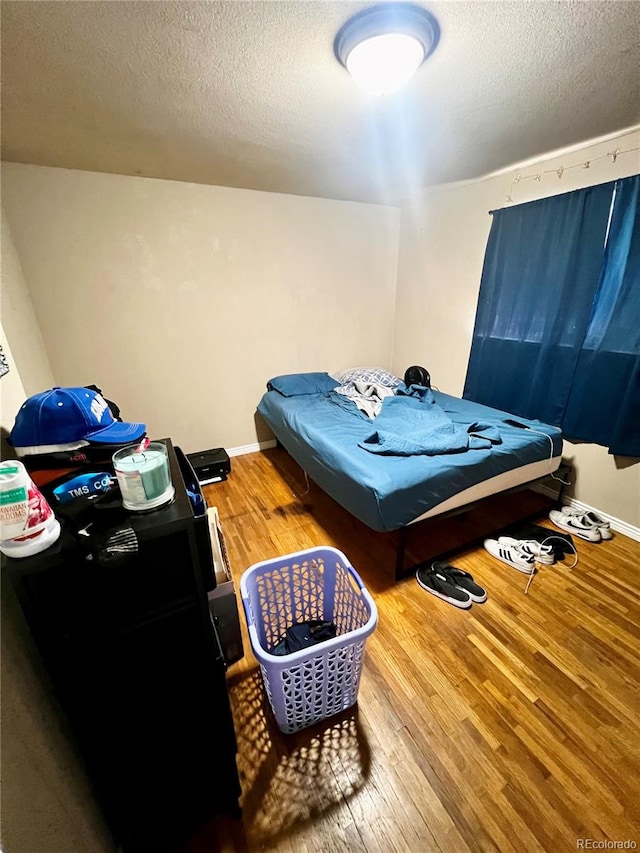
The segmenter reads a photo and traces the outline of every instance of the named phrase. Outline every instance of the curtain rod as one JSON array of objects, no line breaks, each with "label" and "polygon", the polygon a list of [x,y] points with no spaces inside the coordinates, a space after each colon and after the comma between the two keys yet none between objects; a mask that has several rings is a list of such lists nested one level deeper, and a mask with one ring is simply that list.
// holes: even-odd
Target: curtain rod
[{"label": "curtain rod", "polygon": [[602,159],[607,158],[614,164],[619,156],[636,151],[640,151],[640,145],[626,149],[622,149],[616,148],[612,151],[606,152],[584,160],[565,166],[561,166],[555,169],[546,169],[523,175],[518,171],[512,180],[510,189],[505,201],[509,204],[513,203],[513,199],[512,195],[514,187],[522,181],[532,179],[540,183],[543,175],[550,174],[556,174],[559,180],[562,179],[564,172],[577,168],[589,169],[592,163]]}]

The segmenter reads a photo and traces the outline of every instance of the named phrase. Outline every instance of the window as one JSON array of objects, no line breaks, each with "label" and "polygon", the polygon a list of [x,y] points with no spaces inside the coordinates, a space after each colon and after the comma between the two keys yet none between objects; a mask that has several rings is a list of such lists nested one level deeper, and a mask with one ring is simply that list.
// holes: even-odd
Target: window
[{"label": "window", "polygon": [[484,263],[464,397],[529,418],[535,418],[561,426],[566,437],[605,445],[615,454],[640,456],[640,176],[636,176],[494,212]]}]

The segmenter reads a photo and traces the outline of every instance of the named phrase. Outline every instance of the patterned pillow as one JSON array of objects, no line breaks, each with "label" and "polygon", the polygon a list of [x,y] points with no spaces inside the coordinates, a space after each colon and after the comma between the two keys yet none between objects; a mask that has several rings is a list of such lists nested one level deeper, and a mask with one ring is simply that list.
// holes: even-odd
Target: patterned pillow
[{"label": "patterned pillow", "polygon": [[335,378],[339,381],[341,385],[345,385],[350,382],[363,382],[369,384],[375,384],[393,388],[400,384],[401,380],[390,372],[381,368],[361,367],[363,368],[352,368],[334,373]]}]

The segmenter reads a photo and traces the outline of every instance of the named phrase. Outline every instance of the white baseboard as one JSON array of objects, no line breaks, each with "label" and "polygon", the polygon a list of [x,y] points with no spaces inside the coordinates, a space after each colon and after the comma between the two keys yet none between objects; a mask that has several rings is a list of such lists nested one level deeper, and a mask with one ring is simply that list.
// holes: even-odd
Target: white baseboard
[{"label": "white baseboard", "polygon": [[[585,512],[592,511],[609,522],[612,530],[620,533],[636,541],[640,541],[640,528],[618,518],[597,508],[571,497],[563,497],[562,502],[563,506],[570,506],[581,510]],[[557,497],[557,492],[542,484],[536,484],[531,489],[554,499]]]},{"label": "white baseboard", "polygon": [[230,457],[248,454],[276,447],[276,440],[275,439],[252,444],[227,449],[227,453]]}]

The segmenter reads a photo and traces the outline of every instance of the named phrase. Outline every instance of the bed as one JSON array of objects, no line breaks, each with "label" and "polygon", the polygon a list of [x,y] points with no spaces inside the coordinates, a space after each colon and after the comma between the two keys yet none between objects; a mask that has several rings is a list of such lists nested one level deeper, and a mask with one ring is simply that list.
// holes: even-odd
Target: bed
[{"label": "bed", "polygon": [[[290,375],[271,379],[257,409],[281,444],[312,480],[350,513],[375,531],[395,531],[465,506],[486,497],[542,478],[556,471],[561,463],[562,435],[556,427],[523,418],[433,390],[408,389],[399,379],[383,401],[376,417],[367,417],[353,402],[337,393],[345,381],[323,373]],[[411,435],[416,436],[415,413],[425,401],[454,425],[452,431],[464,441],[464,430],[472,437],[469,448],[459,447],[442,453],[428,445],[425,451],[399,453],[380,445],[384,431],[377,429],[392,409]]]}]

